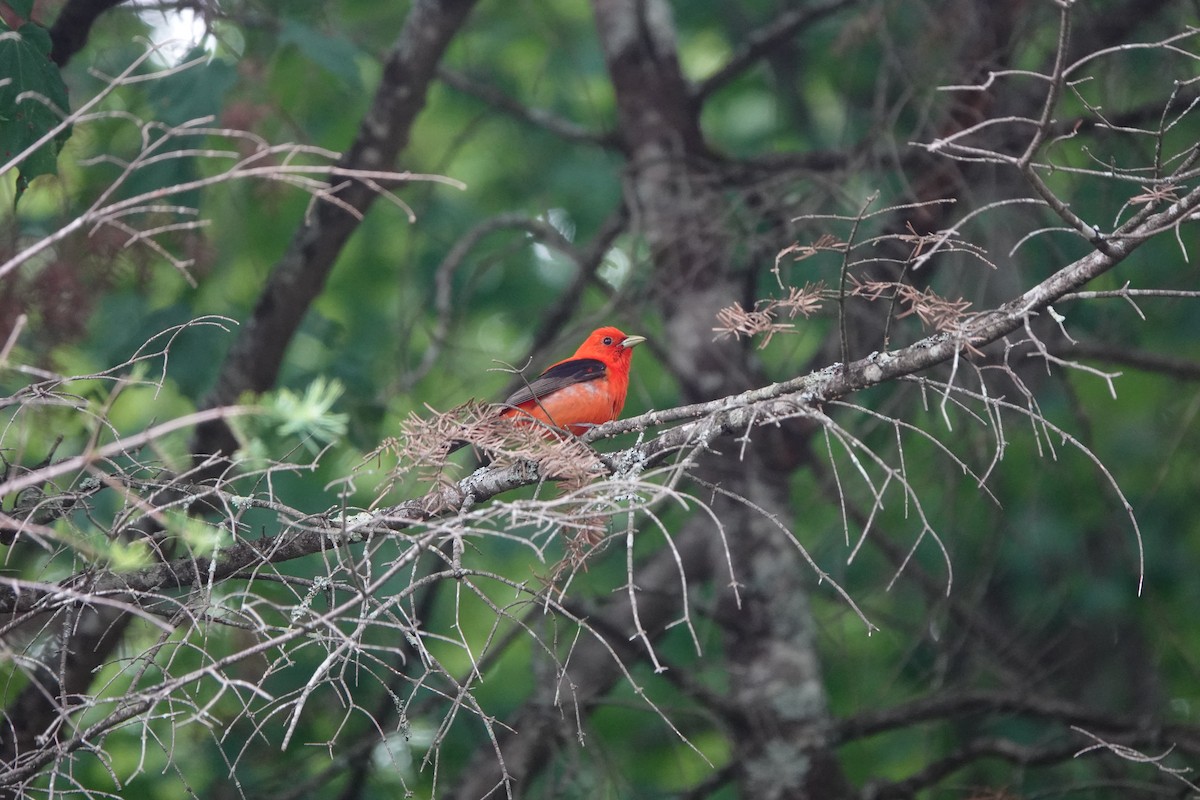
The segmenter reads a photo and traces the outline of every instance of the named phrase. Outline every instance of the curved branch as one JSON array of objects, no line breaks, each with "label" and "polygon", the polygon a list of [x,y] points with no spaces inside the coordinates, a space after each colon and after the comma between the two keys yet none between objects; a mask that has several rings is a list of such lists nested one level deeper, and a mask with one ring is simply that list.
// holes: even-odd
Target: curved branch
[{"label": "curved branch", "polygon": [[453,290],[453,281],[462,264],[483,239],[495,232],[505,230],[523,233],[527,239],[537,242],[564,255],[582,271],[585,267],[584,260],[571,241],[552,224],[544,219],[530,217],[523,213],[512,212],[497,215],[480,222],[460,237],[435,270],[434,281],[435,286],[434,305],[436,320],[429,347],[425,351],[419,364],[403,377],[403,386],[411,387],[423,378],[440,358],[451,330],[456,302]]}]

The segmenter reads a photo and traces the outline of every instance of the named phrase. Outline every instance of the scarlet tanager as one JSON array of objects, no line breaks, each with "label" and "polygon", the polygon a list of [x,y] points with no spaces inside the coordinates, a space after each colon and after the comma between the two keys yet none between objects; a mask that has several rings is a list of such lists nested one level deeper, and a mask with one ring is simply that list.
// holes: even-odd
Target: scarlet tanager
[{"label": "scarlet tanager", "polygon": [[627,393],[633,346],[645,341],[645,337],[626,334],[614,327],[602,327],[592,332],[571,357],[555,363],[505,401],[501,417],[538,420],[578,435],[593,426],[617,419],[624,405]]}]

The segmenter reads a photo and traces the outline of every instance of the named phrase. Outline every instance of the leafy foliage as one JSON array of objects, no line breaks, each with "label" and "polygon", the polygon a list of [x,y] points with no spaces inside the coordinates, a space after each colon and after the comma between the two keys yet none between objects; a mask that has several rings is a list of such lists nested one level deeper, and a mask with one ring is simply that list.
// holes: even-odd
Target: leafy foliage
[{"label": "leafy foliage", "polygon": [[71,133],[71,126],[63,124],[69,109],[66,86],[59,72],[50,60],[51,40],[47,30],[35,23],[26,23],[13,31],[0,19],[0,75],[4,76],[0,81],[0,163],[18,166],[17,199],[28,188],[30,181],[42,175],[57,174],[57,157]]},{"label": "leafy foliage", "polygon": [[[0,257],[0,646],[5,725],[0,727],[0,791],[37,796],[537,796],[1042,797],[1192,791],[1200,747],[1195,719],[1197,410],[1196,215],[1196,29],[1179,4],[848,3],[413,3],[405,16],[386,3],[200,3],[211,35],[174,65],[139,44],[158,16],[112,9],[59,77],[41,27],[7,32],[29,77],[71,86],[73,134],[13,166]],[[602,321],[649,337],[636,358],[627,419],[578,439],[501,425],[489,405]],[[29,182],[47,152],[63,179]]]}]

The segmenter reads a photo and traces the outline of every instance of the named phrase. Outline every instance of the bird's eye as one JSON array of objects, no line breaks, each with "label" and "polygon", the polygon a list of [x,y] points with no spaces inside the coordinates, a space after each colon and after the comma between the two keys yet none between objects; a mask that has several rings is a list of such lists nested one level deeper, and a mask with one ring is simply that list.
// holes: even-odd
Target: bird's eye
[{"label": "bird's eye", "polygon": [[611,337],[605,336],[602,342],[603,345],[611,345],[613,342],[613,338]]}]

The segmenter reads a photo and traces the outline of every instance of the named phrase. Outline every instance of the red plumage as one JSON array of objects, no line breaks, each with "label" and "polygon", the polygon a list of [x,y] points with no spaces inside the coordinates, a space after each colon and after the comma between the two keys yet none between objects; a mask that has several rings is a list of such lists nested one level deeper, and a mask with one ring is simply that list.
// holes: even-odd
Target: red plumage
[{"label": "red plumage", "polygon": [[537,420],[579,435],[589,428],[618,418],[626,400],[633,347],[644,341],[644,337],[627,335],[615,327],[602,327],[592,332],[571,357],[554,364],[507,399],[502,416],[517,419]]}]

